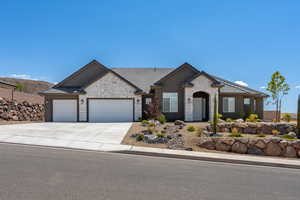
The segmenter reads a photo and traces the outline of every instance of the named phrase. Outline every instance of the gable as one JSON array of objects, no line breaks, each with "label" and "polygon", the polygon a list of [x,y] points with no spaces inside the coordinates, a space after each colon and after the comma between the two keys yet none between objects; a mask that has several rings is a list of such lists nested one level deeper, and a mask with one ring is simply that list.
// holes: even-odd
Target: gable
[{"label": "gable", "polygon": [[112,72],[109,72],[102,77],[85,88],[86,94],[91,97],[112,98],[126,98],[131,97],[136,94],[136,88]]},{"label": "gable", "polygon": [[58,87],[65,88],[71,88],[69,87],[76,88],[82,88],[90,84],[98,79],[109,71],[105,66],[94,60],[93,61],[89,63],[80,69],[75,72],[65,79],[53,87],[56,88],[60,88]]},{"label": "gable", "polygon": [[200,73],[199,71],[189,64],[188,63],[184,63],[184,64],[180,66],[171,72],[155,83],[155,85],[181,85],[189,79],[194,76],[198,73]]}]

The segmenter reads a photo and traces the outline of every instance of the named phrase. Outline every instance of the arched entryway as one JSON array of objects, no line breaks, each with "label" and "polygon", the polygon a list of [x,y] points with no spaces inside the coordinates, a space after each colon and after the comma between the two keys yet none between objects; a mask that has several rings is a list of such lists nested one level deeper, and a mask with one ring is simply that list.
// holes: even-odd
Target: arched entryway
[{"label": "arched entryway", "polygon": [[193,121],[208,121],[209,119],[209,94],[205,92],[199,91],[194,93],[193,94]]}]

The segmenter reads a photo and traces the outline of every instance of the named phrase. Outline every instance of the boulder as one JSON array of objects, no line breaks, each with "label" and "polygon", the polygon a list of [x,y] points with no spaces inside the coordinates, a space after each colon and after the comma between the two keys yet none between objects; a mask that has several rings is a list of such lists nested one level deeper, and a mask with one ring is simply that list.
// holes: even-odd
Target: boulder
[{"label": "boulder", "polygon": [[282,152],[282,150],[278,143],[271,142],[269,143],[268,143],[266,148],[264,152],[265,152],[266,155],[271,156],[280,156]]},{"label": "boulder", "polygon": [[294,132],[289,132],[288,135],[295,138],[297,137],[297,134]]},{"label": "boulder", "polygon": [[248,149],[246,144],[239,142],[235,142],[232,146],[232,152],[241,153],[243,154],[247,152]]},{"label": "boulder", "polygon": [[183,125],[184,126],[185,125],[184,121],[178,120],[177,120],[173,123],[176,125]]},{"label": "boulder", "polygon": [[298,150],[300,150],[300,140],[296,140],[298,141],[293,141],[292,144],[292,146]]},{"label": "boulder", "polygon": [[199,144],[200,147],[205,148],[210,150],[214,150],[216,149],[216,145],[214,141],[212,139],[208,138],[206,139],[202,139]]},{"label": "boulder", "polygon": [[230,145],[223,143],[221,140],[217,142],[216,145],[216,150],[221,151],[230,151],[231,149],[231,145]]},{"label": "boulder", "polygon": [[261,149],[264,149],[266,146],[265,142],[262,140],[258,140],[256,144],[254,145],[257,147]]},{"label": "boulder", "polygon": [[248,154],[259,155],[264,155],[264,152],[260,149],[256,147],[252,147],[248,148],[247,154],[248,152]]},{"label": "boulder", "polygon": [[234,121],[238,123],[243,123],[245,121],[242,119],[238,119]]},{"label": "boulder", "polygon": [[294,147],[290,146],[288,146],[287,145],[286,150],[284,153],[285,158],[286,157],[290,157],[293,158],[297,157],[297,153]]}]

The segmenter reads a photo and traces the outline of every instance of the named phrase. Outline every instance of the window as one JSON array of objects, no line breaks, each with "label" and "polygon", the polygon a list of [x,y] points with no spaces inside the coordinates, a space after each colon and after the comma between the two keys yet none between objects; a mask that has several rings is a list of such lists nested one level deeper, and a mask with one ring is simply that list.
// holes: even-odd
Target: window
[{"label": "window", "polygon": [[223,97],[223,112],[226,113],[230,113],[235,112],[235,98],[233,97]]},{"label": "window", "polygon": [[152,99],[150,98],[145,98],[145,104],[147,104],[147,105],[152,103]]},{"label": "window", "polygon": [[178,97],[177,93],[163,93],[163,112],[178,112]]},{"label": "window", "polygon": [[246,105],[250,105],[250,98],[244,98],[244,104]]}]

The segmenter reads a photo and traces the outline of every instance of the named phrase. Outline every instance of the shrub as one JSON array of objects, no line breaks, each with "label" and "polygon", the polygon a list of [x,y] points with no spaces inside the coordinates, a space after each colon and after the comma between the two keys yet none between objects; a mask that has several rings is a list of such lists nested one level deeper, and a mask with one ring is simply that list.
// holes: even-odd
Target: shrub
[{"label": "shrub", "polygon": [[141,121],[142,125],[148,125],[149,123],[149,121],[147,120],[143,120]]},{"label": "shrub", "polygon": [[163,124],[167,122],[167,120],[165,116],[166,115],[161,114],[158,120],[161,124]]},{"label": "shrub", "polygon": [[23,92],[25,88],[24,85],[23,85],[19,83],[17,84],[16,85],[16,90],[19,91]]},{"label": "shrub", "polygon": [[190,132],[194,132],[195,131],[195,127],[190,125],[190,126],[187,127],[187,130]]},{"label": "shrub", "polygon": [[203,129],[201,128],[197,128],[197,132],[196,133],[198,137],[202,137],[203,135]]},{"label": "shrub", "polygon": [[237,128],[233,128],[231,131],[231,134],[227,136],[230,137],[243,137],[241,133],[240,134]]},{"label": "shrub", "polygon": [[231,131],[232,134],[237,134],[239,132],[237,128],[233,128]]},{"label": "shrub", "polygon": [[266,134],[262,133],[260,133],[256,136],[259,137],[266,137]]},{"label": "shrub", "polygon": [[248,118],[247,117],[246,122],[257,122],[258,118],[258,115],[256,114],[250,114]]},{"label": "shrub", "polygon": [[227,117],[226,122],[230,122],[229,123],[234,121],[230,118],[228,118]]},{"label": "shrub", "polygon": [[281,136],[282,139],[289,139],[292,140],[297,138],[291,135],[286,134],[286,135]]},{"label": "shrub", "polygon": [[148,104],[146,108],[145,113],[148,119],[158,119],[160,115],[161,117],[160,104],[158,99],[157,97],[153,99],[152,103]]},{"label": "shrub", "polygon": [[156,134],[156,136],[160,138],[166,137],[165,136],[165,134],[161,133]]},{"label": "shrub", "polygon": [[272,133],[275,137],[276,136],[280,134],[280,132],[278,130],[274,129],[273,128]]},{"label": "shrub", "polygon": [[155,123],[153,122],[149,122],[148,125],[150,127],[155,127]]},{"label": "shrub", "polygon": [[292,117],[291,114],[287,113],[285,113],[282,118],[284,121],[289,122],[290,122]]},{"label": "shrub", "polygon": [[142,134],[141,134],[136,137],[136,141],[142,141],[144,139],[144,135]]},{"label": "shrub", "polygon": [[244,136],[240,133],[235,133],[237,134],[230,133],[232,134],[228,135],[228,137],[242,137]]}]

